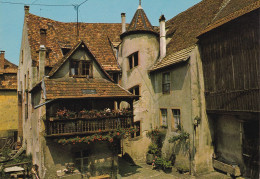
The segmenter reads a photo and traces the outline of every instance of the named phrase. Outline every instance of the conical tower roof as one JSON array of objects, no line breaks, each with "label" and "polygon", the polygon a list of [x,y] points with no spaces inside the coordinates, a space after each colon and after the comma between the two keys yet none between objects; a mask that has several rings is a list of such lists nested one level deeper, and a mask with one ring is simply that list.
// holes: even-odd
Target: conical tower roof
[{"label": "conical tower roof", "polygon": [[142,33],[151,33],[157,35],[159,34],[154,30],[154,29],[145,13],[140,4],[128,28],[127,31],[122,34],[121,33],[121,38],[127,35],[127,34]]}]

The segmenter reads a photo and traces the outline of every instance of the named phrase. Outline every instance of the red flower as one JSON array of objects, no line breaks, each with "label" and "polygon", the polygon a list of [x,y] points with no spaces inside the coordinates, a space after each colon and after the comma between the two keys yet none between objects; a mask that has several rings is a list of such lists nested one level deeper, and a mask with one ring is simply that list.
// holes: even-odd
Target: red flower
[{"label": "red flower", "polygon": [[120,135],[119,131],[118,133],[117,131],[117,135]]},{"label": "red flower", "polygon": [[101,132],[101,129],[99,129],[99,132]]}]

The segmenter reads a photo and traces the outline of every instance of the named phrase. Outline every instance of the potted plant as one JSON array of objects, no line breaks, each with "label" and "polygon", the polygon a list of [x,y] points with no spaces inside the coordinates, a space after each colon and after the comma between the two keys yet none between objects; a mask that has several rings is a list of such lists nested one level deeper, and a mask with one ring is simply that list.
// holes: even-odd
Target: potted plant
[{"label": "potted plant", "polygon": [[151,143],[148,147],[148,149],[146,157],[146,163],[148,164],[152,164],[155,158],[155,156],[159,154],[159,150],[158,146],[154,143]]},{"label": "potted plant", "polygon": [[76,112],[72,111],[67,111],[66,118],[72,119],[73,117],[73,119],[76,118]]},{"label": "potted plant", "polygon": [[164,172],[167,173],[171,173],[172,171],[172,166],[171,161],[163,160],[163,162],[162,167]]},{"label": "potted plant", "polygon": [[155,169],[161,169],[166,173],[170,173],[172,170],[172,165],[171,161],[167,161],[166,159],[161,157],[157,157],[152,164]]},{"label": "potted plant", "polygon": [[81,110],[79,113],[81,118],[87,118],[88,116],[88,111],[85,109]]},{"label": "potted plant", "polygon": [[59,119],[63,119],[66,118],[68,110],[65,108],[63,109],[61,109],[57,110],[56,114]]}]

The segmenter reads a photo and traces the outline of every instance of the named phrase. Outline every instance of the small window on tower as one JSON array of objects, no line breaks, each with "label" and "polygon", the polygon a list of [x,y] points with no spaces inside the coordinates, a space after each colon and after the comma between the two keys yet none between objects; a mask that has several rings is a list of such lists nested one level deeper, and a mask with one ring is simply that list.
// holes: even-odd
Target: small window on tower
[{"label": "small window on tower", "polygon": [[129,69],[133,69],[132,68],[139,65],[139,57],[138,52],[136,52],[132,54],[128,57],[129,65]]}]

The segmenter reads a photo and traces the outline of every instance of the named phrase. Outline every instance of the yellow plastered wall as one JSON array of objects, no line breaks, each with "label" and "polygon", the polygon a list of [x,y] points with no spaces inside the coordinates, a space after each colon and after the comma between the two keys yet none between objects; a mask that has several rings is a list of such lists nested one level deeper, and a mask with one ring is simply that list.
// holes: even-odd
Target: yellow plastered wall
[{"label": "yellow plastered wall", "polygon": [[7,134],[8,136],[8,131],[13,131],[18,130],[18,105],[17,92],[15,91],[0,91],[0,137],[6,137]]}]

